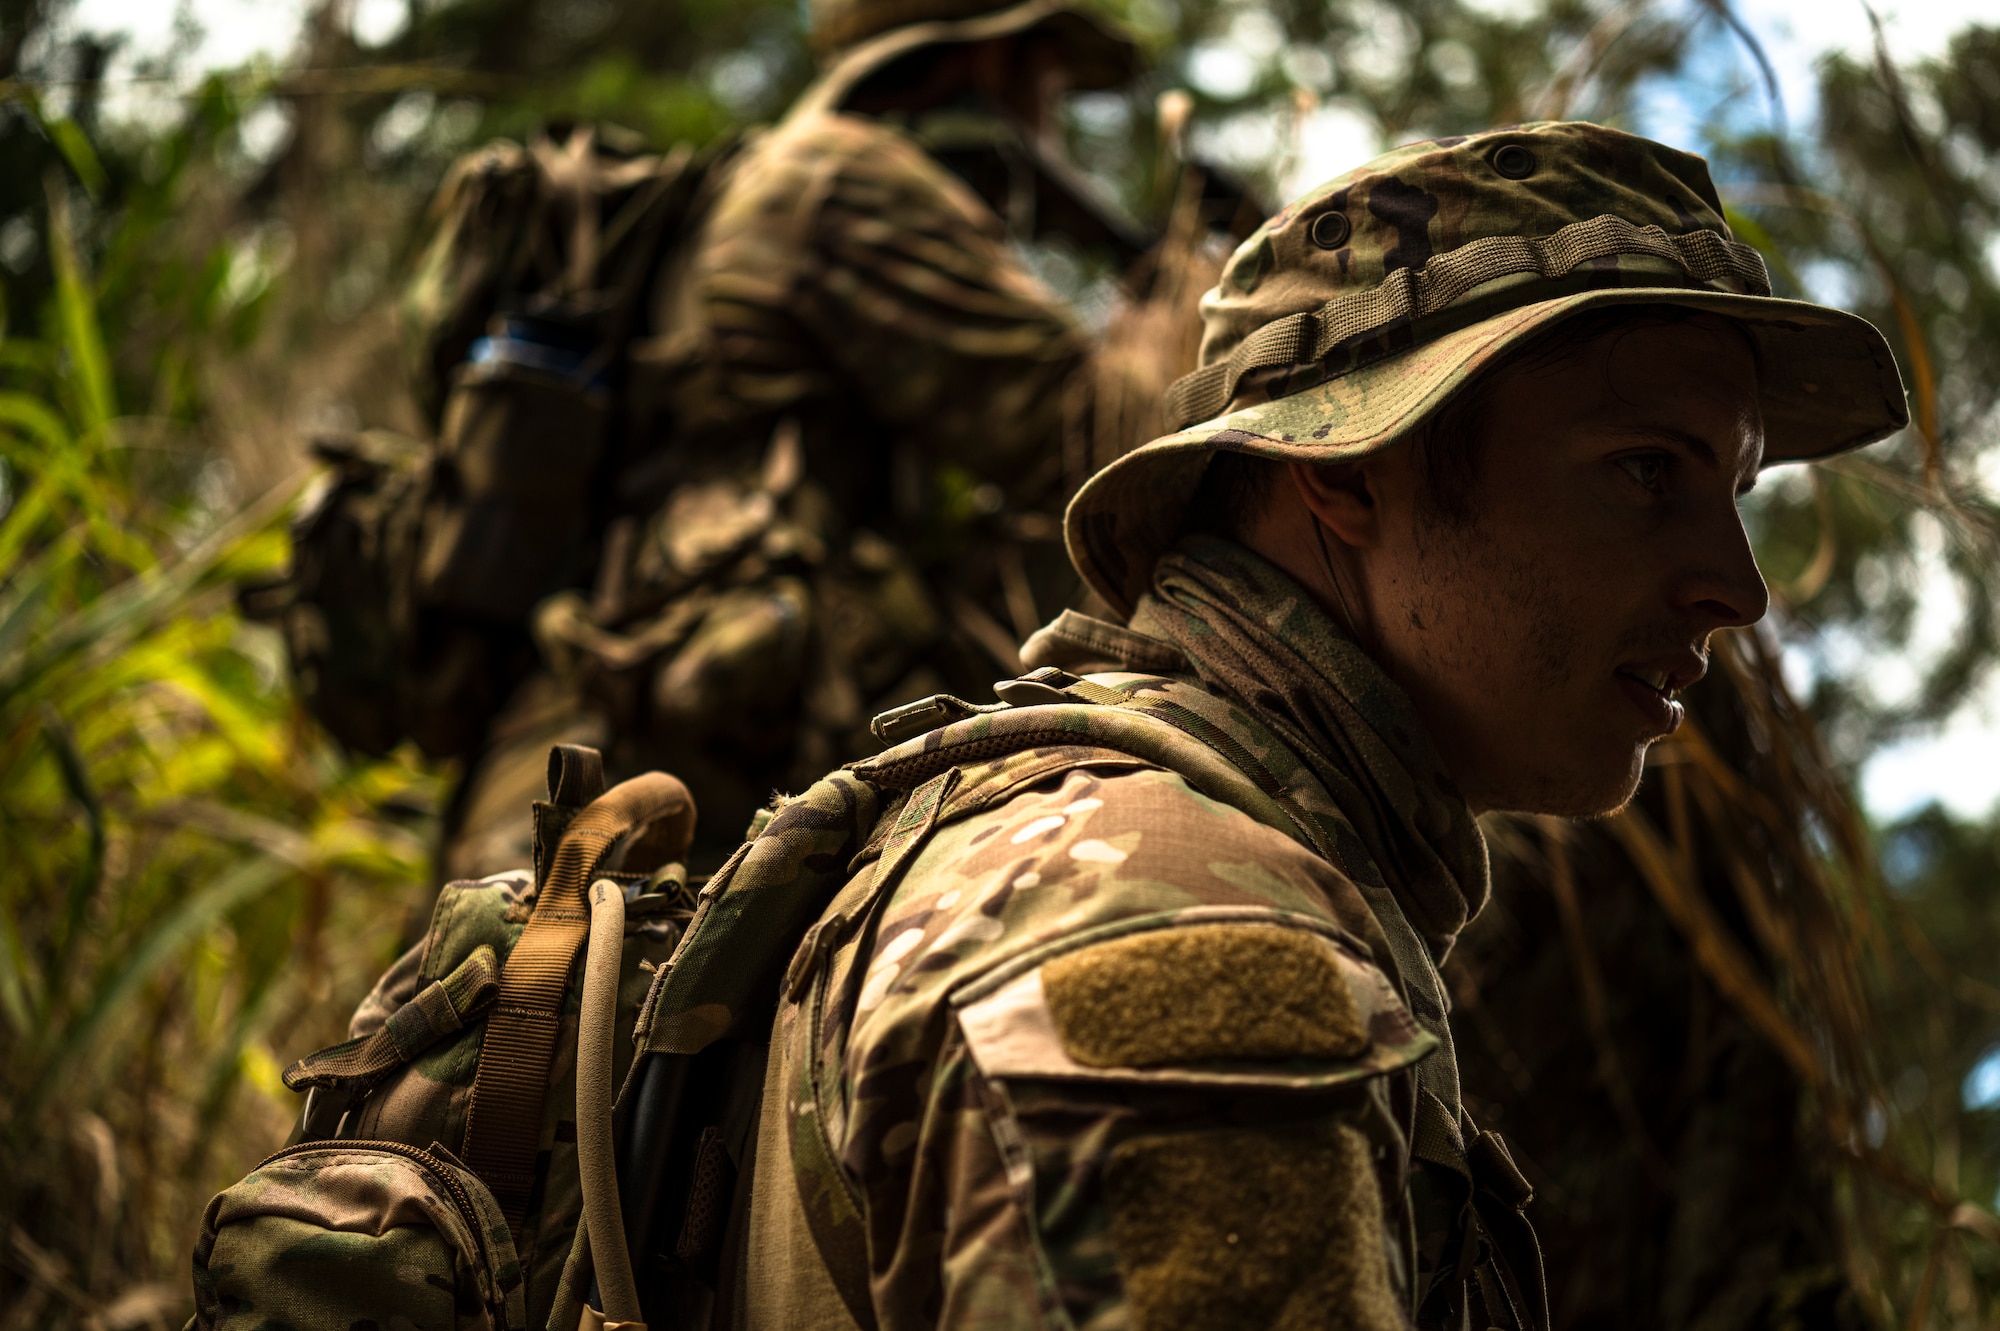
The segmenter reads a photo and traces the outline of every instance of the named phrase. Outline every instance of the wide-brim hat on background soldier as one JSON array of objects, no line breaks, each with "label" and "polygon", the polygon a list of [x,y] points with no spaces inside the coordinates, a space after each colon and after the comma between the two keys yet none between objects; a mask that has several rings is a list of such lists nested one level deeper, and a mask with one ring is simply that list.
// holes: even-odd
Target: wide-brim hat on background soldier
[{"label": "wide-brim hat on background soldier", "polygon": [[830,108],[840,106],[853,88],[902,59],[926,48],[1032,35],[1046,37],[1060,48],[1071,88],[1084,91],[1119,87],[1130,80],[1140,67],[1139,50],[1118,24],[1085,0],[1030,0],[999,4],[993,0],[810,0],[812,44],[824,70],[813,99]]},{"label": "wide-brim hat on background soldier", "polygon": [[1066,513],[1066,543],[1079,572],[1122,618],[1149,586],[1154,562],[1177,541],[1206,466],[1219,450],[1308,463],[1352,462],[1406,438],[1488,367],[1554,323],[1605,306],[1670,304],[1733,319],[1755,344],[1768,465],[1823,457],[1882,439],[1908,423],[1905,393],[1892,353],[1876,327],[1848,312],[1773,296],[1763,258],[1733,238],[1703,159],[1629,134],[1582,122],[1547,122],[1395,149],[1312,191],[1274,216],[1238,248],[1202,304],[1205,326],[1198,367],[1169,390],[1168,417],[1178,428],[1111,463],[1085,483]]}]

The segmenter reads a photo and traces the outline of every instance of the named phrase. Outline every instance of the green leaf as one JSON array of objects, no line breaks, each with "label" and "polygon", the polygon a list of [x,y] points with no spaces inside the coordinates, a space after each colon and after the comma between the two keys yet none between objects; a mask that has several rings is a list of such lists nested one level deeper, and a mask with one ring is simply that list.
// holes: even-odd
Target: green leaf
[{"label": "green leaf", "polygon": [[71,451],[72,437],[66,423],[43,399],[21,392],[0,392],[0,425],[13,426],[22,434],[39,442],[52,458],[64,457]]},{"label": "green leaf", "polygon": [[34,974],[10,903],[0,903],[0,1005],[17,1038],[26,1036],[32,1030],[33,1016],[41,986],[40,977]]},{"label": "green leaf", "polygon": [[17,1137],[31,1126],[49,1095],[79,1057],[86,1053],[107,1021],[120,1011],[152,975],[198,939],[228,912],[286,880],[291,867],[267,856],[256,856],[185,898],[161,919],[149,923],[138,946],[94,978],[88,988],[96,997],[81,1017],[60,1034],[59,1042],[20,1108],[12,1126]]},{"label": "green leaf", "polygon": [[63,913],[63,931],[58,940],[50,974],[59,979],[66,976],[89,906],[100,885],[107,842],[103,806],[91,781],[87,765],[73,732],[54,707],[44,703],[42,728],[70,797],[84,813],[88,835],[86,853],[74,870]]},{"label": "green leaf", "polygon": [[97,316],[95,296],[78,253],[66,192],[60,188],[49,189],[49,235],[62,349],[68,360],[82,415],[78,434],[96,436],[116,415],[109,361]]},{"label": "green leaf", "polygon": [[[24,551],[28,549],[52,513],[48,485],[38,483],[19,497],[0,523],[0,570],[17,570]],[[57,561],[70,559],[73,550],[66,550],[58,556],[63,544],[60,540],[39,556],[50,568],[52,578],[58,570]],[[11,642],[0,643],[0,662],[4,662],[12,646]],[[18,580],[21,575],[17,571],[13,576]]]},{"label": "green leaf", "polygon": [[29,568],[16,576],[13,596],[0,609],[0,660],[4,660],[29,629],[37,612],[49,596],[56,575],[69,552],[56,548]]},{"label": "green leaf", "polygon": [[107,184],[106,173],[95,149],[82,129],[73,120],[62,118],[44,122],[44,128],[85,191],[94,201],[102,197]]},{"label": "green leaf", "polygon": [[11,369],[41,377],[53,373],[54,363],[49,348],[42,342],[19,338],[0,339],[0,368]]}]

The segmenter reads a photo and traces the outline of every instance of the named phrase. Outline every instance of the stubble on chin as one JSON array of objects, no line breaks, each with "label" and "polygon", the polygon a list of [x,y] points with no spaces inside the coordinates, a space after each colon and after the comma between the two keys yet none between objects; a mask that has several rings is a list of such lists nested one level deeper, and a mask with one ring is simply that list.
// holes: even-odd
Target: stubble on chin
[{"label": "stubble on chin", "polygon": [[1419,534],[1420,576],[1407,605],[1419,671],[1433,679],[1448,680],[1459,725],[1472,727],[1482,736],[1483,804],[1512,811],[1571,817],[1607,817],[1630,803],[1643,769],[1645,745],[1637,745],[1621,768],[1584,750],[1596,748],[1597,737],[1581,734],[1564,740],[1582,721],[1588,730],[1601,703],[1589,686],[1587,608],[1564,595],[1577,585],[1552,575],[1546,563],[1489,535],[1477,524],[1432,526]]}]

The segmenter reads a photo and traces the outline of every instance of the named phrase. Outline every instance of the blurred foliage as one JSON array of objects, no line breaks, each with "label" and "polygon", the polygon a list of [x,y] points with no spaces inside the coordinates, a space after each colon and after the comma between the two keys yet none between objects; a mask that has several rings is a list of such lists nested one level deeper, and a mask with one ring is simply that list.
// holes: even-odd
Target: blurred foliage
[{"label": "blurred foliage", "polygon": [[[1823,65],[1820,141],[1802,148],[1769,134],[1736,136],[1723,149],[1730,170],[1753,177],[1733,193],[1778,256],[1781,294],[1822,293],[1870,318],[1891,335],[1911,390],[1915,427],[1893,444],[1818,472],[1810,485],[1779,486],[1759,513],[1769,568],[1789,604],[1789,617],[1820,655],[1813,708],[1845,758],[1854,760],[1909,729],[1947,717],[1978,686],[1996,657],[2000,516],[1979,469],[1992,466],[2000,391],[2000,276],[1994,259],[2000,226],[2000,28],[1972,28],[1957,36],[1941,58],[1901,71],[1883,55],[1870,64],[1839,55]],[[1885,690],[1849,662],[1906,645],[1920,631],[1926,656],[1900,688]]]},{"label": "blurred foliage", "polygon": [[[233,613],[233,584],[287,558],[282,516],[296,483],[242,504],[222,463],[189,430],[200,405],[192,363],[202,349],[240,346],[256,305],[227,299],[227,255],[154,254],[175,172],[139,180],[99,242],[95,275],[79,251],[77,221],[106,172],[79,141],[44,183],[49,289],[39,326],[0,341],[0,814],[0,1124],[1,1324],[138,1326],[182,1310],[187,1229],[222,1172],[240,1169],[233,1142],[275,1140],[295,1111],[276,1074],[301,1032],[337,1033],[358,989],[396,953],[427,869],[427,825],[440,782],[408,761],[358,764],[335,752],[290,700],[280,644]],[[135,372],[123,374],[104,329],[171,328]],[[196,116],[162,152],[168,162],[199,163],[214,122]],[[118,405],[128,383],[152,392],[153,414],[124,415]],[[64,128],[24,112],[55,143]]]},{"label": "blurred foliage", "polygon": [[[225,585],[283,557],[278,519],[314,430],[380,425],[418,434],[391,306],[430,187],[457,152],[548,118],[608,119],[660,141],[699,140],[778,114],[811,73],[801,5],[785,0],[620,5],[609,0],[414,0],[399,32],[364,46],[342,2],[319,5],[291,61],[186,85],[147,67],[138,116],[106,116],[112,44],[59,23],[60,0],[0,0],[0,852],[10,867],[0,898],[0,1326],[176,1323],[189,1234],[207,1192],[278,1140],[290,1111],[275,1063],[326,1038],[424,906],[428,820],[443,780],[408,761],[357,765],[330,749],[287,699],[277,643],[234,617]],[[1576,115],[1644,130],[1667,101],[1710,156],[1734,225],[1769,256],[1779,290],[1857,309],[1888,332],[1913,389],[1918,428],[1860,458],[1772,475],[1751,504],[1754,533],[1777,595],[1774,641],[1803,706],[1786,733],[1849,779],[1878,747],[1955,714],[2000,660],[2000,533],[1990,493],[2000,463],[2000,28],[1968,28],[1937,58],[1912,66],[1841,55],[1822,64],[1816,116],[1783,106],[1764,54],[1725,0],[1132,0],[1121,6],[1155,63],[1130,90],[1074,98],[1067,124],[1074,155],[1139,217],[1164,220],[1163,136],[1242,171],[1276,196],[1329,135],[1369,147],[1535,117]],[[1876,1316],[1908,1327],[1991,1325],[2000,1276],[1983,1206],[2000,1186],[2000,1093],[1968,1108],[1968,1077],[2000,1044],[2000,822],[1970,826],[1936,809],[1868,833],[1883,852],[1841,842],[1839,793],[1813,790],[1789,850],[1846,922],[1823,932],[1852,964],[1865,1049],[1813,1052],[1852,1072],[1860,1103],[1804,1102],[1837,1180],[1856,1283],[1879,1297]],[[1809,955],[1772,992],[1807,1046],[1826,1028]],[[1160,123],[1161,94],[1182,88],[1191,118]],[[1751,745],[1737,771],[1791,750]]]}]

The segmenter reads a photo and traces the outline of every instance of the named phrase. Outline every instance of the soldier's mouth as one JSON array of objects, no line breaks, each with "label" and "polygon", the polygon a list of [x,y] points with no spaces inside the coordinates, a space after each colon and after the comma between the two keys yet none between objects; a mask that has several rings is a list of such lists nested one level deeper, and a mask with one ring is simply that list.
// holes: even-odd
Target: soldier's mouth
[{"label": "soldier's mouth", "polygon": [[1680,691],[1699,681],[1706,673],[1708,662],[1707,653],[1700,645],[1665,649],[1656,655],[1626,663],[1616,668],[1616,673],[1638,683],[1667,701],[1672,702]]},{"label": "soldier's mouth", "polygon": [[1676,697],[1682,682],[1673,671],[1639,668],[1620,668],[1615,672],[1628,696],[1648,720],[1652,738],[1661,738],[1676,732],[1684,719],[1685,707]]},{"label": "soldier's mouth", "polygon": [[1664,670],[1645,670],[1621,669],[1618,673],[1634,679],[1671,700],[1678,690],[1671,672]]}]

